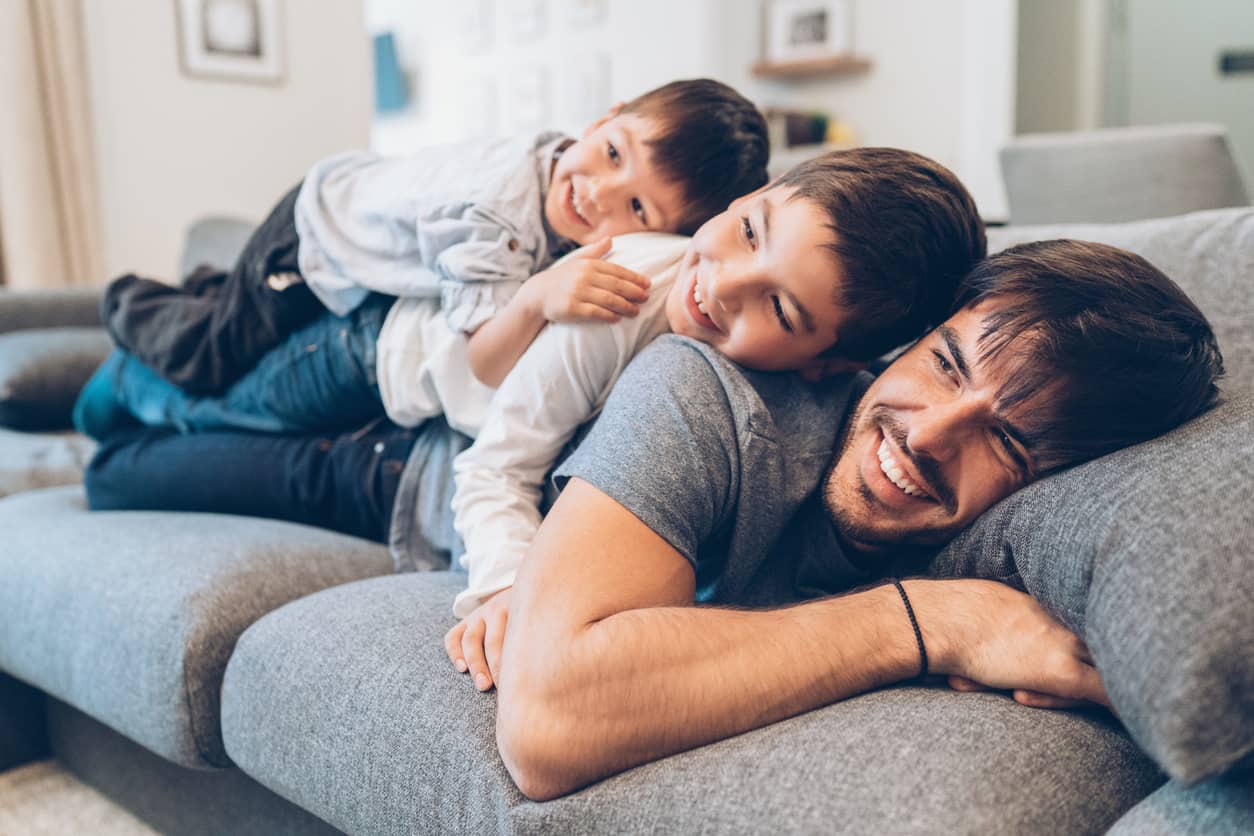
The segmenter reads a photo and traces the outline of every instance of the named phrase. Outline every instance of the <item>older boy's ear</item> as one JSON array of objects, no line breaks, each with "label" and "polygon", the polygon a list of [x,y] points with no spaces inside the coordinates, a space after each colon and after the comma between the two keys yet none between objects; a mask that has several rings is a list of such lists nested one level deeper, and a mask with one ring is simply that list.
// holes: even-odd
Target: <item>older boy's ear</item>
[{"label": "older boy's ear", "polygon": [[811,382],[817,382],[834,375],[856,373],[864,370],[868,367],[868,363],[864,361],[857,361],[839,357],[819,357],[812,360],[805,366],[799,370],[802,377]]},{"label": "older boy's ear", "polygon": [[585,138],[609,121],[619,115],[626,103],[621,101],[611,106],[607,113],[602,116],[592,123],[587,126],[583,134]]}]

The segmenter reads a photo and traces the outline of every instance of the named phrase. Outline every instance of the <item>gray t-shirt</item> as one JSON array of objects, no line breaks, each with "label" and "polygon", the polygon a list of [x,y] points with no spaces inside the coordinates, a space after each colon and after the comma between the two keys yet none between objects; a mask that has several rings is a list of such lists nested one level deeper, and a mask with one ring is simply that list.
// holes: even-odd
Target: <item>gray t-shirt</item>
[{"label": "gray t-shirt", "polygon": [[585,480],[622,505],[667,541],[694,566],[699,602],[750,605],[784,604],[848,589],[870,578],[847,560],[816,491],[830,462],[845,419],[867,381],[845,376],[812,385],[794,374],[752,372],[739,367],[707,345],[670,334],[656,340],[631,363],[614,389],[603,413],[579,447],[554,473],[559,486],[572,476]]}]

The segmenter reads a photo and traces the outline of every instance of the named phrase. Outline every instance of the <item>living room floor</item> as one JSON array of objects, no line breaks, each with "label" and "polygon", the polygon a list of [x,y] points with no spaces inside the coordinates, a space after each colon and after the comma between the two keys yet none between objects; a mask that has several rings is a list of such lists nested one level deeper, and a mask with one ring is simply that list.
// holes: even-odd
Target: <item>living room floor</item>
[{"label": "living room floor", "polygon": [[75,777],[56,760],[46,760],[28,764],[0,773],[0,833],[4,836],[128,836],[156,836],[157,832],[104,796]]}]

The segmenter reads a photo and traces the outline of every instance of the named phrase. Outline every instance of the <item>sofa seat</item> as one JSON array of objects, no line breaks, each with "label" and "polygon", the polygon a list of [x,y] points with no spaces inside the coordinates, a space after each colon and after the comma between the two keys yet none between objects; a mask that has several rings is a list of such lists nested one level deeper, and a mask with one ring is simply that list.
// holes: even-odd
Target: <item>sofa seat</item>
[{"label": "sofa seat", "polygon": [[761,832],[934,833],[941,832],[1102,833],[1165,779],[1105,712],[1055,712],[1024,708],[1002,695],[956,693],[940,687],[900,687],[872,693],[737,737],[634,769],[556,801],[540,804],[522,798],[504,769],[494,744],[495,694],[480,694],[447,662],[441,636],[454,623],[450,604],[465,577],[450,573],[423,573],[375,578],[330,589],[291,603],[262,618],[244,633],[229,664],[223,688],[223,732],[228,754],[252,778],[348,833],[596,832]]},{"label": "sofa seat", "polygon": [[80,487],[63,487],[25,493],[0,500],[0,528],[7,542],[0,555],[0,669],[66,702],[175,763],[194,768],[229,766],[219,726],[219,697],[223,672],[239,634],[259,617],[292,600],[333,585],[391,572],[392,560],[383,546],[323,530],[262,519],[205,514],[149,512],[87,512]]}]

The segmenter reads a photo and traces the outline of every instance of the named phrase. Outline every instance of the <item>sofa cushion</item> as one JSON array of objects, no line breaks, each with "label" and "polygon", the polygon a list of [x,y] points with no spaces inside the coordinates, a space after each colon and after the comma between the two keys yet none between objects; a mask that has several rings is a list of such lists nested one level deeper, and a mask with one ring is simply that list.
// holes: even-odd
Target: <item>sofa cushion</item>
[{"label": "sofa cushion", "polygon": [[1121,818],[1109,832],[1108,836],[1248,836],[1254,832],[1254,772],[1248,771],[1221,777],[1193,787],[1185,787],[1176,782],[1170,782],[1156,791]]},{"label": "sofa cushion", "polygon": [[83,435],[72,432],[40,433],[27,433],[0,428],[0,497],[33,489],[81,483],[84,470],[95,449],[95,442]]},{"label": "sofa cushion", "polygon": [[1088,643],[1114,706],[1135,739],[1176,779],[1191,783],[1220,773],[1254,756],[1254,587],[1254,507],[1249,498],[1254,479],[1254,397],[1243,394],[1167,435],[1037,482],[994,507],[940,553],[931,568],[936,574],[1020,578],[1028,590]]},{"label": "sofa cushion", "polygon": [[1143,256],[1177,282],[1211,321],[1223,352],[1226,368],[1225,389],[1254,391],[1254,302],[1251,297],[1251,279],[1254,275],[1254,208],[1240,208],[1198,212],[1176,217],[1118,224],[1090,224],[993,228],[988,231],[990,253],[1023,242],[1067,237],[1093,241],[1121,247]]},{"label": "sofa cushion", "polygon": [[253,621],[282,604],[325,587],[391,571],[392,560],[382,546],[311,527],[243,517],[167,512],[87,512],[81,488],[60,488],[15,495],[0,501],[0,528],[6,540],[0,558],[0,668],[70,704],[170,760],[189,767],[228,766],[218,722],[221,677],[237,637]]},{"label": "sofa cushion", "polygon": [[55,327],[86,327],[102,325],[100,312],[101,292],[99,288],[14,291],[0,288],[0,334],[16,330]]},{"label": "sofa cushion", "polygon": [[347,832],[429,833],[828,832],[834,828],[861,832],[928,833],[944,832],[1099,833],[1162,781],[1161,774],[1104,712],[1050,712],[1024,708],[1002,696],[908,686],[865,695],[772,726],[635,769],[553,802],[534,804],[518,794],[494,746],[495,693],[481,694],[449,665],[441,637],[454,623],[450,605],[465,575],[425,573],[372,579],[331,589],[287,605],[257,622],[243,634],[228,667],[223,689],[223,733],[230,757],[256,780]]},{"label": "sofa cushion", "polygon": [[55,430],[71,428],[71,413],[79,392],[88,379],[114,347],[104,328],[70,328],[66,327],[16,331],[0,335],[0,425],[21,430]]}]

